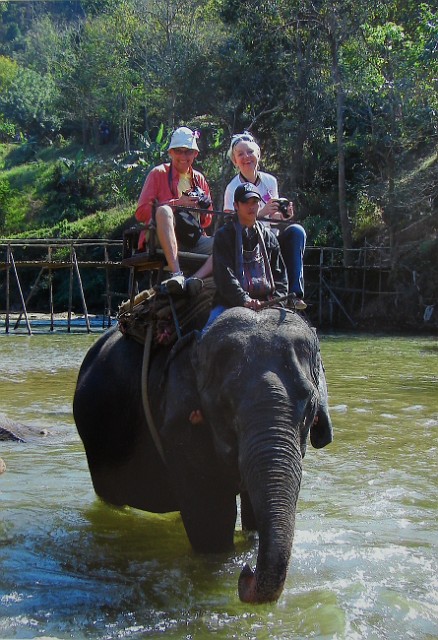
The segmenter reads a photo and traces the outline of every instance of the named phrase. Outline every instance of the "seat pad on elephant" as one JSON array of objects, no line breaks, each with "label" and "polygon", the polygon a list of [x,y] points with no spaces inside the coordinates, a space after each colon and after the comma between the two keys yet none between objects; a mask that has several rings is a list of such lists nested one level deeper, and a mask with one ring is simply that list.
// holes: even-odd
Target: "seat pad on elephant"
[{"label": "seat pad on elephant", "polygon": [[151,324],[153,329],[153,340],[155,344],[165,346],[173,344],[178,339],[178,330],[183,336],[195,328],[199,329],[203,327],[208,318],[215,289],[213,278],[205,278],[202,291],[195,297],[181,296],[170,298],[169,294],[160,292],[155,289],[148,289],[141,292],[136,296],[132,305],[128,301],[121,304],[117,315],[119,331],[126,336],[134,339],[141,344],[145,344],[147,329]]}]

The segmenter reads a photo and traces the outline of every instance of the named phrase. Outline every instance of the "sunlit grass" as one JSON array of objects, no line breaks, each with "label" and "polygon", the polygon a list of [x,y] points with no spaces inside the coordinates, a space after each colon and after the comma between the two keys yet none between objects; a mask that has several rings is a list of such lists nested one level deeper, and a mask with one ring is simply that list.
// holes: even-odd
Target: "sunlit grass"
[{"label": "sunlit grass", "polygon": [[[125,205],[116,207],[106,211],[88,215],[81,219],[76,221],[69,222],[65,220],[53,226],[28,230],[23,232],[14,234],[14,238],[51,238],[55,237],[74,238],[100,238],[118,235],[118,237],[122,238],[122,227],[126,226],[128,220],[133,216],[135,205]],[[117,229],[121,230],[117,235]],[[132,223],[136,222],[133,218]]]},{"label": "sunlit grass", "polygon": [[430,180],[430,173],[438,162],[438,152],[435,152],[425,157],[422,161],[415,164],[411,171],[407,171],[399,178],[398,182],[400,186],[406,185],[414,181],[423,180]]},{"label": "sunlit grass", "polygon": [[[62,158],[75,159],[82,148],[76,144],[67,144],[60,147],[54,146],[36,150],[28,150],[25,145],[1,144],[0,149],[0,179],[8,184],[8,195],[0,204],[3,209],[4,223],[0,234],[4,237],[29,237],[110,237],[117,233],[121,238],[121,228],[134,213],[134,204],[120,205],[108,210],[95,212],[89,216],[78,211],[78,220],[54,219],[52,224],[47,220],[46,185],[50,184],[56,162]],[[106,155],[111,153],[105,148]],[[45,223],[41,224],[43,218]]]}]

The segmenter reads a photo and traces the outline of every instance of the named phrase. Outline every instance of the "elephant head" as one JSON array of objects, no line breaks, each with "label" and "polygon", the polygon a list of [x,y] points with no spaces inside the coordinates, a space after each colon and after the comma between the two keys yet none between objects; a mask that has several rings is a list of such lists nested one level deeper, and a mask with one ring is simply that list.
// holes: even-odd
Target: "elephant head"
[{"label": "elephant head", "polygon": [[[277,600],[283,589],[289,562],[294,532],[295,510],[302,476],[302,463],[309,429],[318,428],[318,435],[312,438],[314,446],[323,446],[332,440],[331,423],[327,408],[326,389],[316,332],[297,314],[281,309],[271,309],[256,313],[243,307],[225,311],[206,332],[193,341],[189,353],[184,342],[175,349],[168,366],[163,437],[167,454],[173,467],[180,461],[181,451],[189,449],[195,432],[209,442],[208,464],[197,458],[198,448],[194,446],[184,469],[175,475],[175,487],[179,495],[183,520],[193,547],[209,549],[211,541],[203,540],[203,536],[217,536],[218,547],[231,545],[235,522],[235,494],[240,493],[245,502],[245,517],[242,509],[242,524],[253,523],[259,534],[258,556],[255,572],[245,565],[239,580],[239,595],[242,601],[262,603]],[[200,492],[196,511],[214,522],[212,527],[203,527],[194,512],[193,499]],[[192,410],[197,410],[204,418],[203,425],[189,425]],[[196,483],[196,473],[187,472],[187,466],[202,470]],[[207,503],[214,503],[218,493],[220,501],[210,508]],[[211,471],[216,482],[208,483]],[[188,504],[184,500],[188,492],[191,496]]]}]

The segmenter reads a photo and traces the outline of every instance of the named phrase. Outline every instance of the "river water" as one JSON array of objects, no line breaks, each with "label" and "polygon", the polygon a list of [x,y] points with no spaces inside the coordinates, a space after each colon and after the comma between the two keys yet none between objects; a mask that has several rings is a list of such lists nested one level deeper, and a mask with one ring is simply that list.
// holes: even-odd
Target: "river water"
[{"label": "river water", "polygon": [[0,477],[0,638],[78,638],[95,639],[136,638],[269,640],[334,639],[340,640],[403,639],[438,639],[437,428],[438,345],[434,338],[334,335],[320,337],[327,374],[336,441],[321,451],[308,447],[298,508],[297,526],[290,568],[283,594],[276,605],[250,606],[237,600],[237,578],[243,562],[255,563],[256,542],[237,532],[235,552],[218,556],[199,556],[191,552],[178,514],[152,515],[129,509],[115,509],[98,501],[93,491],[82,446],[74,427],[71,404],[78,369],[84,355],[98,335],[56,333],[51,335],[0,335],[0,415],[49,431],[25,443],[0,442],[0,454],[8,468]]}]

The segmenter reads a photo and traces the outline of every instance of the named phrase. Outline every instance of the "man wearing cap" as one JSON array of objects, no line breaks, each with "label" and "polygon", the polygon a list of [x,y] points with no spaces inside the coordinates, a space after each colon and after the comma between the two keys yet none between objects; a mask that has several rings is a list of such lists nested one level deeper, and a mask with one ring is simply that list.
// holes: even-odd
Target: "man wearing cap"
[{"label": "man wearing cap", "polygon": [[242,306],[256,310],[261,308],[264,301],[287,295],[288,291],[288,283],[286,269],[282,258],[278,241],[270,229],[256,220],[259,207],[260,195],[251,183],[244,183],[237,187],[234,193],[235,214],[227,223],[216,232],[213,247],[213,274],[216,286],[212,312],[206,326],[210,324],[227,307]]},{"label": "man wearing cap", "polygon": [[[153,210],[155,206],[155,222],[158,240],[172,273],[171,278],[164,282],[169,293],[200,290],[192,284],[203,285],[199,280],[211,274],[212,266],[211,257],[205,262],[192,278],[185,279],[180,267],[178,257],[178,249],[197,253],[212,254],[213,238],[206,235],[204,229],[211,224],[212,215],[207,212],[212,209],[209,185],[204,176],[192,168],[193,163],[199,152],[197,141],[198,134],[186,127],[179,127],[173,132],[168,150],[170,162],[154,167],[148,175],[142,189],[135,214],[136,219],[147,224],[151,223]],[[188,195],[197,189],[201,189],[202,196]],[[185,211],[184,208],[199,208],[200,204],[203,208],[198,211]],[[144,243],[144,234],[140,238],[140,243]]]}]

